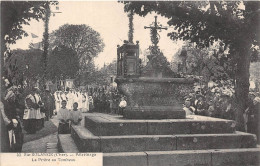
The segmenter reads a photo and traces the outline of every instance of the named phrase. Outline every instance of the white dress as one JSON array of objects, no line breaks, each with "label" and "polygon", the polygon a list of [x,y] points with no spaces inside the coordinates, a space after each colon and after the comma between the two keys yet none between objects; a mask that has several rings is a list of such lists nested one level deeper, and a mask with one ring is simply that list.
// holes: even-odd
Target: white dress
[{"label": "white dress", "polygon": [[67,95],[68,103],[67,102],[67,107],[68,109],[72,109],[73,107],[73,96],[71,92],[70,91]]},{"label": "white dress", "polygon": [[[27,120],[30,119],[41,119],[42,117],[42,115],[40,111],[40,108],[36,109],[32,108],[29,108],[26,102],[26,99],[30,99],[33,103],[38,103],[37,101],[37,97],[35,97],[31,94],[30,94],[26,97],[25,102],[25,107],[23,119]],[[38,99],[39,101],[39,98]]]},{"label": "white dress", "polygon": [[87,93],[84,93],[83,97],[82,108],[82,112],[88,112],[89,110],[89,102]]},{"label": "white dress", "polygon": [[81,93],[80,92],[76,94],[79,96],[77,96],[78,108],[80,111],[82,108],[82,102],[83,98],[82,100],[83,97]]},{"label": "white dress", "polygon": [[186,106],[183,108],[184,112],[185,110],[186,116],[193,115],[195,114],[190,110],[192,109],[186,107]]},{"label": "white dress", "polygon": [[66,100],[67,102],[65,93],[63,93],[59,96],[61,97],[61,102],[64,100]]},{"label": "white dress", "polygon": [[54,93],[55,103],[55,109],[57,113],[58,111],[61,107],[61,104],[59,91],[57,91]]}]

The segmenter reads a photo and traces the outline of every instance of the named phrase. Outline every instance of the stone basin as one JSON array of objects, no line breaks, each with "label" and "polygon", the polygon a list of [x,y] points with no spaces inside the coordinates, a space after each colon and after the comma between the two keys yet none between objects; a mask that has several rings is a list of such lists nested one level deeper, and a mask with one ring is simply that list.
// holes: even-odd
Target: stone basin
[{"label": "stone basin", "polygon": [[184,97],[190,93],[191,93],[194,80],[193,78],[157,78],[149,77],[129,78],[117,77],[115,81],[120,92],[124,94],[127,98],[127,106],[123,113],[124,118],[137,119],[182,119],[186,117],[185,112],[182,108],[182,105],[184,101]]}]

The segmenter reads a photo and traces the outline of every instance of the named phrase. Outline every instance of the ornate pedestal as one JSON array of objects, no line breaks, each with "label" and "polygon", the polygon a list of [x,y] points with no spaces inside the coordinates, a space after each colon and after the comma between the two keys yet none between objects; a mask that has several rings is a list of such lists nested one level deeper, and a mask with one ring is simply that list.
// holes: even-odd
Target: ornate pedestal
[{"label": "ornate pedestal", "polygon": [[155,78],[147,77],[131,78],[127,78],[117,77],[116,81],[118,85],[118,89],[127,97],[127,106],[123,114],[124,118],[137,119],[185,119],[185,112],[182,108],[183,98],[186,95],[190,93],[191,87],[189,87],[193,85],[193,79],[178,78]]}]

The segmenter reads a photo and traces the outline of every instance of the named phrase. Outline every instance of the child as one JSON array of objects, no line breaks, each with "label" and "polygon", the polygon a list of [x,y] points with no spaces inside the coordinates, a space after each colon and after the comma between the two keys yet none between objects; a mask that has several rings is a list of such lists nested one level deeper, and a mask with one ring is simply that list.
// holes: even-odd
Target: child
[{"label": "child", "polygon": [[184,106],[183,109],[188,117],[189,114],[190,115],[194,115],[195,108],[191,106],[190,100],[188,97],[185,101],[184,105],[182,106]]},{"label": "child", "polygon": [[57,117],[59,121],[58,132],[60,134],[69,134],[70,132],[69,123],[70,117],[70,113],[68,109],[66,108],[66,104],[67,104],[66,100],[63,100],[61,104],[62,106],[59,110],[57,114]]},{"label": "child", "polygon": [[78,104],[76,101],[73,105],[73,110],[70,112],[71,116],[70,114],[71,118],[71,124],[77,125],[81,123],[80,122],[82,119],[82,115],[81,111],[78,110]]},{"label": "child", "polygon": [[126,108],[127,104],[127,102],[126,102],[124,97],[122,97],[119,105],[119,114],[122,115],[123,115],[124,109]]}]

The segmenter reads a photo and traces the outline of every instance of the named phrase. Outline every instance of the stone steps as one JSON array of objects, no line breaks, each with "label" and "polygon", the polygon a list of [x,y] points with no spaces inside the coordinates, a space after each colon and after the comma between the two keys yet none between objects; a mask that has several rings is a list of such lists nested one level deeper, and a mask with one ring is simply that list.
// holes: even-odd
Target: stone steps
[{"label": "stone steps", "polygon": [[58,134],[58,146],[59,152],[66,153],[79,153],[79,151],[70,134]]},{"label": "stone steps", "polygon": [[200,116],[189,116],[185,119],[174,119],[152,120],[141,120],[123,119],[123,117],[118,116],[114,116],[102,114],[95,114],[93,115],[89,115],[85,116],[85,127],[95,135],[98,136],[107,136],[130,135],[161,135],[184,134],[206,134],[229,133],[234,133],[235,129],[235,122],[231,120],[227,120],[215,118]]},{"label": "stone steps", "polygon": [[225,149],[203,150],[167,151],[154,151],[142,152],[106,153],[103,154],[103,165],[106,166],[250,166],[259,166],[260,162],[259,160],[260,154],[260,148],[250,148],[248,149]]},{"label": "stone steps", "polygon": [[[223,149],[201,150],[187,150],[165,151],[154,151],[132,152],[103,153],[103,165],[106,166],[172,166],[170,165],[177,166],[231,166],[260,166],[260,159],[259,161],[260,154],[260,147],[256,148],[232,149]],[[68,134],[58,134],[59,140],[60,152],[67,153],[78,153],[79,151],[71,136]]]},{"label": "stone steps", "polygon": [[235,124],[233,121],[214,118],[210,118],[201,116],[190,116],[185,119],[141,120],[124,119],[122,116],[117,116],[98,113],[87,113],[85,119],[85,126],[72,126],[71,134],[58,135],[59,145],[60,152],[70,153],[85,152],[103,152],[103,165],[106,166],[256,166],[260,165],[259,159],[260,155],[260,148],[256,146],[256,139],[255,135],[235,131]]},{"label": "stone steps", "polygon": [[151,151],[162,151],[185,150],[191,150],[214,149],[221,149],[248,148],[256,148],[256,139],[254,135],[246,133],[239,132],[223,134],[189,134],[161,135],[133,135],[111,136],[96,136],[87,129],[81,126],[72,126],[71,135],[75,142],[80,152],[128,152]]},{"label": "stone steps", "polygon": [[123,112],[123,116],[128,119],[185,119],[186,116],[185,111],[183,111],[182,107],[172,106],[142,106],[138,107],[126,107],[126,108]]}]

